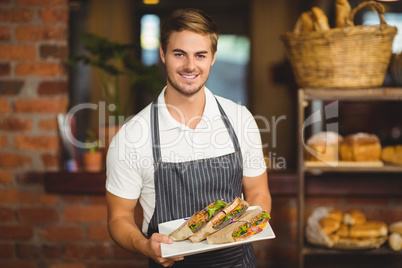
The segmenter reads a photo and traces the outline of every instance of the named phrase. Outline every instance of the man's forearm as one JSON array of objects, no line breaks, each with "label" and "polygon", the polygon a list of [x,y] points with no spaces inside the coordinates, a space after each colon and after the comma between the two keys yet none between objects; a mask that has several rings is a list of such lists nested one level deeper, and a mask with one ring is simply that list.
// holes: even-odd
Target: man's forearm
[{"label": "man's forearm", "polygon": [[118,245],[127,250],[132,252],[137,251],[141,252],[144,254],[146,254],[144,250],[144,245],[147,241],[147,239],[139,229],[137,225],[135,224],[133,220],[121,217],[109,220],[108,226],[109,232],[112,238]]}]

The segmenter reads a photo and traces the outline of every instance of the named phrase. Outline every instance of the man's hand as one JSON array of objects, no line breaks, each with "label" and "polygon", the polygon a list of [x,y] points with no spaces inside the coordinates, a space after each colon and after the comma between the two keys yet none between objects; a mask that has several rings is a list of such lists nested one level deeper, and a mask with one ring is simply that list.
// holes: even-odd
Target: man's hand
[{"label": "man's hand", "polygon": [[166,235],[161,234],[157,233],[154,233],[147,241],[147,250],[145,253],[147,256],[151,258],[158,263],[165,267],[169,267],[173,265],[175,261],[179,261],[184,259],[183,257],[171,258],[162,258],[161,253],[161,243],[170,244],[174,243],[173,239]]}]

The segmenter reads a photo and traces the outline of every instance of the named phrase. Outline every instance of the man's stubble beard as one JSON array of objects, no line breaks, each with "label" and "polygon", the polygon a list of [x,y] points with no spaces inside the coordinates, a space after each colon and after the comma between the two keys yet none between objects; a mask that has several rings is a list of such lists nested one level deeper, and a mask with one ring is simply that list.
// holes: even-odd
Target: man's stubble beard
[{"label": "man's stubble beard", "polygon": [[170,79],[169,75],[167,75],[167,79],[169,84],[177,91],[185,95],[190,96],[191,96],[199,92],[205,85],[207,80],[197,88],[195,90],[191,91],[187,91],[185,90],[181,87],[172,81],[172,79]]}]

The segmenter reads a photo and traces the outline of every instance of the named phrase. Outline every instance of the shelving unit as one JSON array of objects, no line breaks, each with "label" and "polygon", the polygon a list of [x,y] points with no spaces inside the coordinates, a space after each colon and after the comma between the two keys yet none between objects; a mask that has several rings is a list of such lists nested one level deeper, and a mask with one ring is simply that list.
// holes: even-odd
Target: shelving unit
[{"label": "shelving unit", "polygon": [[[310,255],[328,255],[351,254],[357,253],[352,251],[341,251],[308,245],[305,241],[305,222],[306,220],[304,215],[305,207],[306,181],[306,173],[308,177],[325,174],[342,174],[362,174],[366,173],[379,174],[390,174],[395,178],[402,174],[402,166],[390,165],[385,164],[381,167],[370,167],[352,166],[334,167],[330,166],[316,167],[306,166],[304,156],[304,143],[305,137],[303,128],[306,116],[305,112],[305,108],[309,106],[313,100],[330,101],[402,101],[402,88],[372,88],[368,89],[299,89],[298,94],[298,225],[299,267],[303,268],[305,265],[305,256]],[[376,250],[364,251],[359,251],[358,254],[398,255],[402,257],[402,252],[395,252],[387,248],[381,248]],[[332,185],[338,182],[331,181]],[[400,186],[402,183],[397,182]]]}]

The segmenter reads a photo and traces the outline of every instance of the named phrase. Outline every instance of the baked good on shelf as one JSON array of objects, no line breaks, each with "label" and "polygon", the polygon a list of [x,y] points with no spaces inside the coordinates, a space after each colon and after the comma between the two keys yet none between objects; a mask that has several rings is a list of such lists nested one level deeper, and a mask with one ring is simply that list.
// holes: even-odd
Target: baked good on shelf
[{"label": "baked good on shelf", "polygon": [[398,251],[402,249],[402,235],[398,233],[391,233],[388,240],[389,245],[394,251]]},{"label": "baked good on shelf", "polygon": [[329,22],[328,24],[328,19],[324,12],[321,8],[315,6],[311,8],[311,11],[313,15],[314,21],[314,30],[319,32],[322,31],[326,31],[330,29]]},{"label": "baked good on shelf", "polygon": [[382,150],[381,154],[381,158],[383,161],[395,164],[402,165],[402,145],[396,145],[394,146],[385,146]]},{"label": "baked good on shelf", "polygon": [[389,227],[389,231],[392,232],[394,232],[398,233],[402,235],[402,221],[398,221],[398,222],[391,223]]},{"label": "baked good on shelf", "polygon": [[360,132],[346,136],[343,140],[340,146],[340,155],[342,160],[347,161],[379,161],[381,156],[381,145],[378,137],[374,134],[364,133]]},{"label": "baked good on shelf", "polygon": [[319,220],[319,224],[323,232],[328,235],[338,230],[340,226],[340,222],[337,220],[333,218],[329,217],[325,217]]},{"label": "baked good on shelf", "polygon": [[330,211],[328,214],[328,217],[330,217],[340,222],[340,224],[343,220],[343,212],[340,210],[332,210],[334,211]]},{"label": "baked good on shelf", "polygon": [[296,23],[294,31],[296,33],[303,33],[310,32],[314,31],[314,28],[313,15],[311,11],[307,11],[302,13],[301,14]]},{"label": "baked good on shelf", "polygon": [[311,136],[306,142],[306,149],[305,147],[306,159],[308,161],[315,161],[330,162],[339,160],[339,146],[343,140],[343,136],[338,133],[329,131],[327,132],[320,132]]},{"label": "baked good on shelf", "polygon": [[377,237],[386,236],[388,233],[388,229],[387,225],[383,222],[379,221],[368,221],[363,224],[350,226],[349,232],[349,236],[352,238],[373,238]]},{"label": "baked good on shelf", "polygon": [[351,7],[348,1],[349,0],[336,0],[335,5],[336,24],[335,22],[336,27],[340,27],[341,28],[345,26],[346,22],[350,15],[351,9]]},{"label": "baked good on shelf", "polygon": [[341,224],[339,229],[338,229],[337,233],[341,238],[345,238],[349,237],[349,226],[345,224]]},{"label": "baked good on shelf", "polygon": [[361,210],[355,209],[353,209],[346,212],[345,213],[343,219],[343,223],[347,225],[360,225],[365,223],[366,222],[366,218],[364,214]]}]

